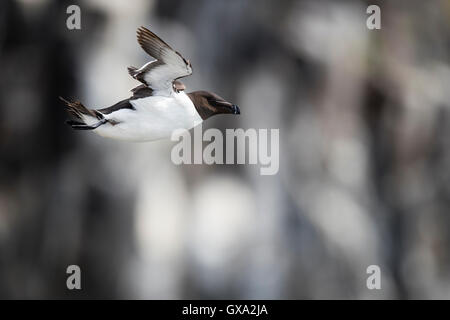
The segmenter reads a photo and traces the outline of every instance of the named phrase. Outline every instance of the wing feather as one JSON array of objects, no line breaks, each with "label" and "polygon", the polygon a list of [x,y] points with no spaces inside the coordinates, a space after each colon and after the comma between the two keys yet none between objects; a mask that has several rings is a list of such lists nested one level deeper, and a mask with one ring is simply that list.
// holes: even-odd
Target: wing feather
[{"label": "wing feather", "polygon": [[177,79],[188,76],[192,73],[192,66],[180,53],[172,49],[169,45],[148,29],[144,27],[140,27],[137,31],[137,38],[138,42],[144,51],[157,60],[155,61],[149,62],[139,69],[129,68],[129,73],[136,79],[142,82],[155,91],[165,91],[170,92],[173,88],[173,82]]}]

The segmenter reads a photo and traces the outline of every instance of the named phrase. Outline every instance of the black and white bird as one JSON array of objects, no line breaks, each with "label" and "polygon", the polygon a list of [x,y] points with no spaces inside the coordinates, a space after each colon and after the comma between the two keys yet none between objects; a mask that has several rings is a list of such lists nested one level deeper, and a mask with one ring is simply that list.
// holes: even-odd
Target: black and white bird
[{"label": "black and white bird", "polygon": [[191,129],[213,115],[222,114],[241,114],[238,106],[228,102],[216,94],[205,91],[196,91],[189,93],[185,93],[185,85],[177,79],[192,75],[192,64],[151,31],[144,27],[140,27],[137,31],[137,40],[144,51],[156,60],[147,63],[140,68],[129,67],[128,71],[131,77],[143,83],[132,90],[132,96],[115,104],[111,107],[95,110],[87,108],[79,102],[70,102],[61,98],[66,103],[67,109],[74,119],[67,122],[72,128],[82,130],[91,130],[102,136],[121,140],[136,141],[149,141],[167,138],[177,129]]}]

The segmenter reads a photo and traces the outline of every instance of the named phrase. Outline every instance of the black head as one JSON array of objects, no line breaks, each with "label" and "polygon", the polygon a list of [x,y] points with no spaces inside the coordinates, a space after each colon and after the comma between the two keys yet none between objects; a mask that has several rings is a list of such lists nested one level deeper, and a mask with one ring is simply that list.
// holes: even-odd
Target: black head
[{"label": "black head", "polygon": [[204,120],[214,115],[219,114],[240,114],[240,110],[238,106],[226,101],[219,96],[213,93],[205,91],[196,91],[188,94],[189,98],[191,99],[199,114],[202,118]]}]

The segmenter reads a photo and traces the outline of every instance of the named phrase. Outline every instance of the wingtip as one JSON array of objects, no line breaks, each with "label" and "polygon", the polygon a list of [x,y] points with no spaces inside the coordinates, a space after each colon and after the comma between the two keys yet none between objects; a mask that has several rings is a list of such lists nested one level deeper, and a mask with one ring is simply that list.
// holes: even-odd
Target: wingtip
[{"label": "wingtip", "polygon": [[150,31],[147,27],[143,26],[141,26],[137,28],[137,32],[148,31]]},{"label": "wingtip", "polygon": [[71,103],[62,97],[60,96],[59,96],[58,98],[62,101],[67,104]]},{"label": "wingtip", "polygon": [[143,35],[144,34],[149,33],[153,33],[150,30],[143,26],[140,26],[136,31],[136,33],[138,37]]},{"label": "wingtip", "polygon": [[163,44],[168,46],[169,45],[162,40],[162,39],[149,29],[143,26],[140,27],[136,30],[138,41],[140,41],[144,42],[145,39],[150,40],[154,39],[161,42]]}]

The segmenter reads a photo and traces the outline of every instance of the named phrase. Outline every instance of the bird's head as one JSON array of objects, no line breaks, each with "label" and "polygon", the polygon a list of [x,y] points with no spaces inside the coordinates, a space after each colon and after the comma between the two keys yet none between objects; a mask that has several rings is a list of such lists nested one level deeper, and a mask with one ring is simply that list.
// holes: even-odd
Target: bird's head
[{"label": "bird's head", "polygon": [[196,91],[194,92],[188,93],[189,98],[191,99],[197,111],[202,118],[204,120],[214,115],[219,114],[240,114],[240,110],[238,106],[229,102],[228,102],[219,96],[213,93],[205,91]]}]

